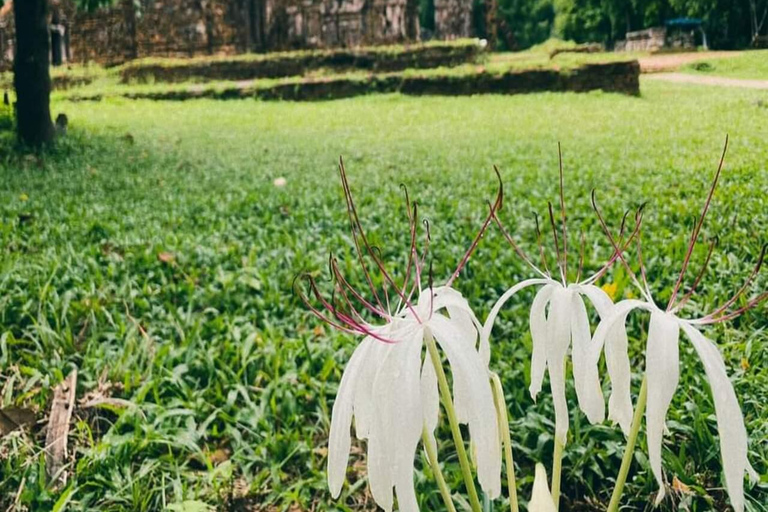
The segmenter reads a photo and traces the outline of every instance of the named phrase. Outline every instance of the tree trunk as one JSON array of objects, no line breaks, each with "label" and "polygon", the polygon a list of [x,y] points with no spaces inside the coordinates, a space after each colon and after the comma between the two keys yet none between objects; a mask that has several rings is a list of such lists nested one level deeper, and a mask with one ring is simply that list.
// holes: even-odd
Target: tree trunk
[{"label": "tree trunk", "polygon": [[418,41],[420,36],[419,19],[419,0],[406,0],[405,9],[405,21],[406,25],[405,30],[405,36],[408,41]]},{"label": "tree trunk", "polygon": [[14,60],[14,83],[17,99],[17,124],[19,141],[35,148],[53,141],[54,131],[49,106],[51,83],[49,72],[50,52],[47,13],[48,15],[48,0],[18,0],[13,3],[16,32],[16,52]]}]

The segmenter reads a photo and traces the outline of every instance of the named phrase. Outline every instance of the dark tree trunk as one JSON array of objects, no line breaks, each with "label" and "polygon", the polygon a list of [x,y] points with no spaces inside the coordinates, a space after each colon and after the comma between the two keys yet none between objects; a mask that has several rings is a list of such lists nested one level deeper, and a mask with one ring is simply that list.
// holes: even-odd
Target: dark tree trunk
[{"label": "dark tree trunk", "polygon": [[406,0],[405,9],[405,35],[407,40],[412,41],[417,41],[419,38],[419,0]]},{"label": "dark tree trunk", "polygon": [[50,52],[47,14],[48,0],[18,0],[13,3],[16,32],[16,52],[14,60],[14,83],[17,99],[17,115],[18,137],[21,142],[32,147],[39,147],[53,141],[54,131],[49,106],[51,83],[49,72],[49,64]]}]

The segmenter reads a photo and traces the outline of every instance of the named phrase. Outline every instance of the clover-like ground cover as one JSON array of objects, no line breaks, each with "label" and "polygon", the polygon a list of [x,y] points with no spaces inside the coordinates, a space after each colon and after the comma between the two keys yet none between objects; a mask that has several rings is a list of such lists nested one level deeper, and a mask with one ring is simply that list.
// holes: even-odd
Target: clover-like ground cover
[{"label": "clover-like ground cover", "polygon": [[[500,166],[507,195],[501,217],[527,250],[535,247],[533,212],[543,213],[557,193],[557,141],[563,144],[570,229],[582,226],[587,232],[586,267],[596,268],[610,252],[590,209],[589,194],[593,187],[614,227],[625,210],[647,201],[643,250],[651,280],[671,291],[675,276],[667,267],[682,258],[690,231],[717,164],[726,132],[732,137],[726,166],[704,234],[720,241],[692,311],[706,311],[730,295],[753,265],[768,231],[768,115],[765,92],[644,82],[641,98],[604,94],[550,94],[448,98],[377,96],[313,104],[195,101],[181,104],[112,100],[94,104],[56,102],[52,110],[70,115],[70,134],[57,150],[38,158],[3,152],[0,167],[0,383],[3,406],[32,407],[43,421],[52,388],[74,364],[79,368],[78,405],[69,444],[73,457],[69,487],[53,492],[45,489],[42,424],[0,439],[0,509],[17,502],[38,510],[67,502],[70,509],[157,510],[185,499],[255,510],[373,510],[359,473],[353,472],[339,502],[332,502],[324,479],[330,405],[355,341],[319,325],[292,292],[292,280],[301,270],[325,271],[329,248],[348,248],[337,255],[342,262],[353,258],[335,162],[343,154],[365,226],[388,260],[406,255],[407,225],[399,183],[404,182],[431,224],[435,276],[447,278],[478,227],[497,186],[491,165]],[[670,411],[663,455],[669,481],[678,489],[660,510],[676,510],[681,501],[696,511],[723,510],[725,501],[713,406],[701,365],[687,346],[682,352],[681,385]],[[516,462],[522,467],[521,496],[529,496],[534,461],[551,459],[553,416],[550,397],[533,404],[527,392],[530,354],[526,297],[508,304],[497,325],[492,367],[502,375],[511,415]],[[721,347],[744,412],[750,437],[750,458],[763,481],[746,492],[751,511],[764,511],[768,500],[768,315],[764,306],[709,333]],[[563,510],[599,510],[607,503],[623,449],[623,436],[615,425],[591,426],[577,413],[572,419],[563,472]],[[500,235],[491,229],[456,285],[482,317],[505,288],[528,275]],[[656,487],[647,462],[642,432],[624,501],[645,511]],[[422,457],[416,482],[423,510],[443,510],[439,495]],[[448,441],[441,451],[451,488],[462,488],[453,448]],[[635,292],[618,266],[600,284],[614,285],[617,299]],[[630,338],[636,394],[643,365],[642,340]],[[692,263],[693,275],[706,255],[703,243]],[[768,286],[764,272],[755,288]]]}]

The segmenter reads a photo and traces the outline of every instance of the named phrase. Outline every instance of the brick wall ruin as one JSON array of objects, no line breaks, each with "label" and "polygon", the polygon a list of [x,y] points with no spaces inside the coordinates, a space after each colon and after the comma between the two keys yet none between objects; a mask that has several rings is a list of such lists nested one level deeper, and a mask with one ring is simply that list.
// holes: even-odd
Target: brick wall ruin
[{"label": "brick wall ruin", "polygon": [[[113,6],[91,12],[75,9],[73,0],[51,0],[51,11],[57,13],[56,25],[67,33],[61,42],[66,45],[64,61],[84,62],[93,61],[109,65],[117,64],[136,58],[153,56],[176,57],[306,48],[348,47],[362,45],[395,43],[418,39],[418,0],[138,0],[117,0]],[[471,0],[437,0],[436,24],[440,38],[450,39],[469,35],[471,22]],[[8,67],[13,57],[13,14],[7,1],[0,17],[0,66]]]}]

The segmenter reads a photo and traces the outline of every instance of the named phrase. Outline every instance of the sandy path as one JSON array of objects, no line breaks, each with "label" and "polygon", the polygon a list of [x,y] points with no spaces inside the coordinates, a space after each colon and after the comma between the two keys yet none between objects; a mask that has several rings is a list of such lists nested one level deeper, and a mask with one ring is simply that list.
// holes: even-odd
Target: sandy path
[{"label": "sandy path", "polygon": [[768,90],[768,80],[764,80],[742,79],[679,73],[659,73],[648,75],[646,79],[660,80],[677,83],[681,83],[707,85]]},{"label": "sandy path", "polygon": [[663,54],[652,55],[638,59],[640,64],[642,73],[655,73],[671,71],[675,71],[685,64],[702,60],[738,56],[742,52],[730,51],[703,51],[698,52]]}]

